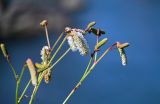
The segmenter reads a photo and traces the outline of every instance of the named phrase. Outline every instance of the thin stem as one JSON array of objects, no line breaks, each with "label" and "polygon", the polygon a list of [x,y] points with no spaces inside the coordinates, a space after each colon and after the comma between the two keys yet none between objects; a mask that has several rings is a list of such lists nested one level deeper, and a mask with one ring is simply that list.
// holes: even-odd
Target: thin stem
[{"label": "thin stem", "polygon": [[109,51],[114,45],[113,45],[107,49],[98,59],[91,67],[86,74],[84,78],[84,79],[89,75],[87,74],[91,74],[90,73],[94,68],[100,61]]},{"label": "thin stem", "polygon": [[97,63],[94,63],[90,68],[83,78],[82,81],[83,82],[85,78],[89,75],[92,70],[93,70]]},{"label": "thin stem", "polygon": [[[95,46],[98,44],[99,40],[99,36],[97,36],[96,39],[96,45]],[[94,61],[96,61],[97,57],[97,50],[95,53]]]},{"label": "thin stem", "polygon": [[[93,65],[89,68],[87,72],[85,72],[85,73],[82,77],[80,81],[78,83],[74,88],[73,90],[72,88],[72,90],[66,98],[63,103],[63,104],[67,104],[66,103],[72,95],[81,85],[84,81],[85,79],[91,72],[99,62],[109,51],[115,44],[114,44],[106,50],[100,57],[97,61],[93,63]],[[90,65],[90,62],[89,63]]]},{"label": "thin stem", "polygon": [[29,104],[32,104],[33,100],[38,89],[41,83],[43,78],[43,75],[45,72],[46,71],[42,72],[43,73],[39,75],[41,76],[37,79],[40,79],[38,81],[38,85],[35,86],[31,96],[31,98],[29,102]]},{"label": "thin stem", "polygon": [[74,88],[73,90],[72,88],[72,90],[66,98],[63,103],[63,104],[67,104],[66,103],[72,95],[79,87],[83,81],[86,74],[88,70],[93,59],[92,57],[91,57],[88,64],[82,77],[78,83]]},{"label": "thin stem", "polygon": [[96,64],[108,53],[110,49],[113,49],[111,48],[115,45],[113,45],[109,47],[98,59],[95,64]]},{"label": "thin stem", "polygon": [[70,51],[70,47],[69,49],[67,49],[65,53],[64,52],[62,56],[61,54],[61,57],[50,67],[48,68],[51,69],[57,64],[57,63],[61,61],[64,56],[66,56],[66,54]]},{"label": "thin stem", "polygon": [[48,32],[47,27],[45,24],[45,29],[47,41],[49,49],[50,49],[50,44]]},{"label": "thin stem", "polygon": [[[35,86],[34,90],[33,90],[29,104],[32,104],[34,97],[38,89],[41,82],[43,78],[43,73],[45,73],[45,71],[43,71],[43,72],[39,74],[38,81],[39,82],[37,86]],[[56,61],[49,69],[51,69],[64,57],[70,50],[70,48]]]},{"label": "thin stem", "polygon": [[20,103],[22,99],[28,88],[31,82],[31,80],[29,80],[26,86],[18,100],[18,103]]},{"label": "thin stem", "polygon": [[[83,76],[80,81],[78,82],[78,84],[72,89],[72,91],[69,93],[69,95],[66,97],[66,99],[64,100],[63,104],[66,104],[69,99],[73,94],[81,85],[89,73],[88,72],[90,72],[95,67],[95,64],[92,65],[92,67],[88,70],[88,72],[85,74]],[[92,69],[91,69],[92,68]]]},{"label": "thin stem", "polygon": [[39,86],[35,86],[32,93],[31,98],[29,102],[29,104],[32,104],[36,91],[37,93],[38,87]]},{"label": "thin stem", "polygon": [[27,65],[25,63],[24,65],[21,72],[20,76],[18,80],[19,84],[21,82],[23,74],[24,74],[25,69]]},{"label": "thin stem", "polygon": [[47,69],[50,70],[63,59],[67,54],[70,50],[70,48],[69,48],[60,56],[62,57],[59,57],[57,61],[52,64],[49,68],[47,67],[48,68],[38,70],[38,73],[43,71]]},{"label": "thin stem", "polygon": [[66,98],[62,104],[66,104],[69,99],[72,95],[79,87],[81,84],[81,82],[79,82],[74,88],[73,90],[72,88],[72,90]]},{"label": "thin stem", "polygon": [[92,57],[91,57],[88,64],[86,69],[82,77],[83,79],[83,77],[87,72],[90,66],[93,59]]},{"label": "thin stem", "polygon": [[51,58],[48,64],[48,67],[50,65],[56,55],[62,47],[62,46],[64,43],[67,37],[65,37],[61,43],[56,51]]},{"label": "thin stem", "polygon": [[24,73],[25,67],[26,69],[26,64],[24,64],[24,65],[21,72],[20,76],[17,81],[16,84],[16,99],[15,97],[16,101],[15,99],[16,103],[17,104],[18,104],[18,99],[19,87],[22,77]]},{"label": "thin stem", "polygon": [[17,80],[16,85],[16,93],[15,100],[15,104],[18,104],[18,94],[19,84]]},{"label": "thin stem", "polygon": [[51,53],[59,41],[62,37],[64,33],[62,32],[56,41],[53,45],[51,49]]},{"label": "thin stem", "polygon": [[17,81],[18,78],[17,77],[16,71],[15,70],[9,59],[7,59],[7,61],[14,75],[15,80]]}]

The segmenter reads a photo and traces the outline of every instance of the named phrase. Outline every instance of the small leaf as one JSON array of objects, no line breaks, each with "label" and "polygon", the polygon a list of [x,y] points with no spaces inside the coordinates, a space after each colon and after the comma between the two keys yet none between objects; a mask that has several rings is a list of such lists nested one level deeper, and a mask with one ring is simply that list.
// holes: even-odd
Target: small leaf
[{"label": "small leaf", "polygon": [[97,50],[107,42],[108,40],[109,39],[105,38],[99,42],[98,43],[95,47],[95,50]]}]

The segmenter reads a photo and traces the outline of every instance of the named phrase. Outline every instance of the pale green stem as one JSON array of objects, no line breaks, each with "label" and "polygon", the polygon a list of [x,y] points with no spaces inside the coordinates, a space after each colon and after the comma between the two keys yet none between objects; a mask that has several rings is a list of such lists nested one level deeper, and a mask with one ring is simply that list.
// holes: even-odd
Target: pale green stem
[{"label": "pale green stem", "polygon": [[21,82],[23,74],[24,74],[25,69],[27,65],[25,63],[24,65],[21,72],[20,76],[18,80],[19,84]]},{"label": "pale green stem", "polygon": [[[43,73],[45,73],[45,71],[43,71],[43,72],[39,74],[38,81],[39,82],[37,86],[36,85],[31,96],[31,98],[29,104],[32,104],[34,97],[36,93],[41,82],[43,78]],[[56,62],[50,67],[47,69],[51,70],[59,61],[60,63],[60,60],[70,51],[70,47]]]},{"label": "pale green stem", "polygon": [[62,104],[66,104],[69,99],[72,95],[77,89],[77,87],[78,89],[81,84],[80,81],[74,88],[73,90],[72,88],[72,90],[66,98]]},{"label": "pale green stem", "polygon": [[69,48],[60,56],[62,57],[59,57],[57,61],[52,64],[48,69],[48,67],[44,69],[41,69],[37,72],[41,72],[47,69],[50,70],[58,63],[61,61],[64,56],[66,56],[66,55],[70,50],[70,48]]},{"label": "pale green stem", "polygon": [[61,54],[61,56],[53,65],[48,68],[51,69],[57,64],[57,63],[61,61],[64,56],[70,51],[70,47],[69,49],[67,49],[65,53],[64,52],[62,56]]},{"label": "pale green stem", "polygon": [[14,68],[9,59],[7,59],[7,61],[13,73],[15,79],[17,82],[18,77]]},{"label": "pale green stem", "polygon": [[43,78],[43,74],[46,72],[44,70],[41,75],[40,73],[40,77],[38,79],[38,85],[35,86],[31,96],[31,98],[29,102],[29,104],[32,104],[33,100],[38,89],[41,83]]},{"label": "pale green stem", "polygon": [[44,29],[45,27],[46,37],[47,41],[49,49],[50,49],[50,45],[49,36],[46,24],[45,26]]},{"label": "pale green stem", "polygon": [[17,81],[16,84],[16,99],[15,97],[16,101],[15,99],[16,103],[16,104],[20,104],[18,103],[18,99],[19,87],[22,77],[24,73],[25,67],[26,69],[26,64],[24,64],[24,65],[21,72],[20,76]]},{"label": "pale green stem", "polygon": [[90,66],[93,59],[92,57],[91,57],[88,64],[86,69],[82,77],[82,80],[83,78],[87,72]]},{"label": "pale green stem", "polygon": [[66,37],[65,37],[62,42],[59,46],[58,48],[51,58],[48,64],[48,67],[50,65],[56,55],[62,47],[66,39]]},{"label": "pale green stem", "polygon": [[15,100],[15,104],[19,104],[18,101],[18,94],[19,84],[20,83],[16,82],[16,93]]},{"label": "pale green stem", "polygon": [[87,66],[83,75],[81,79],[78,83],[74,88],[73,90],[72,88],[72,90],[67,97],[63,103],[63,104],[67,104],[66,103],[71,96],[81,84],[82,80],[83,82],[84,77],[88,70],[93,59],[92,57],[91,57]]},{"label": "pale green stem", "polygon": [[20,103],[22,99],[28,88],[31,82],[31,80],[29,80],[26,86],[18,100],[18,103]]},{"label": "pale green stem", "polygon": [[[74,88],[73,90],[72,88],[72,90],[66,98],[63,103],[64,104],[66,104],[69,99],[72,95],[81,85],[85,79],[91,72],[99,62],[109,51],[114,45],[113,45],[107,49],[100,57],[97,61],[93,63],[93,65],[89,68],[87,72],[85,72],[85,73],[81,79],[78,83]],[[86,68],[86,70],[87,70],[87,69]]]},{"label": "pale green stem", "polygon": [[62,37],[64,33],[61,33],[57,40],[56,41],[53,45],[51,49],[51,53],[53,51],[55,47]]},{"label": "pale green stem", "polygon": [[114,45],[113,45],[107,49],[98,59],[95,64],[96,64],[105,56]]},{"label": "pale green stem", "polygon": [[[45,73],[45,71],[39,74],[40,78],[39,76],[38,81],[39,82],[37,86],[36,85],[31,96],[31,98],[29,104],[32,104],[34,97],[38,89],[41,82],[43,78],[43,73]],[[59,61],[60,63],[60,60],[70,51],[70,47],[56,62],[48,69],[52,69]]]},{"label": "pale green stem", "polygon": [[112,46],[108,48],[98,59],[91,67],[85,75],[84,79],[89,75],[87,74],[91,74],[90,73],[99,62],[109,51],[113,46]]}]

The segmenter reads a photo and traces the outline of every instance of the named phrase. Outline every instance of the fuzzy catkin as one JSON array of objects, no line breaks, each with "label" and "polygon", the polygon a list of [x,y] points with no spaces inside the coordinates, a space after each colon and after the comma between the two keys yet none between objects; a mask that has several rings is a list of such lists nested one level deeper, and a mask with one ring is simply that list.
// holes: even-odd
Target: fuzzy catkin
[{"label": "fuzzy catkin", "polygon": [[125,52],[126,51],[122,48],[118,48],[118,52],[119,51],[122,63],[123,66],[124,64],[124,67],[127,63],[127,58]]},{"label": "fuzzy catkin", "polygon": [[42,61],[43,61],[43,64],[47,64],[49,56],[49,47],[47,46],[43,46],[43,47],[40,53]]},{"label": "fuzzy catkin", "polygon": [[87,55],[89,52],[89,48],[86,40],[83,36],[81,32],[73,31],[72,30],[69,34],[68,39],[67,37],[68,41],[68,45],[69,44],[72,51],[74,51],[78,50],[82,56],[85,55]]},{"label": "fuzzy catkin", "polygon": [[72,36],[69,36],[67,37],[68,43],[72,51],[77,51],[77,48],[75,44]]},{"label": "fuzzy catkin", "polygon": [[27,61],[26,61],[30,74],[32,83],[35,87],[37,84],[37,79],[36,72],[35,68],[31,59],[27,59]]}]

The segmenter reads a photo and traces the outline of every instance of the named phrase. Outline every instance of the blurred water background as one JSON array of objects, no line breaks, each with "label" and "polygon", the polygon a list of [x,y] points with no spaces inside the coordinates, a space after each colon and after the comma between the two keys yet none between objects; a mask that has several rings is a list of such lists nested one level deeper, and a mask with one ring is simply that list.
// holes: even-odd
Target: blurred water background
[{"label": "blurred water background", "polygon": [[[21,68],[28,57],[32,58],[34,62],[40,62],[40,50],[46,43],[43,29],[39,28],[39,22],[43,19],[49,19],[49,29],[50,39],[53,43],[64,28],[66,26],[70,26],[80,28],[84,28],[90,21],[96,21],[97,23],[96,27],[100,27],[108,32],[108,34],[104,36],[109,38],[108,46],[117,41],[125,42],[129,42],[130,46],[126,51],[128,58],[128,65],[124,67],[121,64],[118,52],[115,50],[111,51],[97,66],[95,70],[91,74],[83,84],[71,98],[67,104],[160,104],[160,54],[159,56],[160,50],[159,44],[160,38],[160,0],[45,0],[1,0],[0,21],[0,41],[5,43],[11,56],[12,62],[19,73]],[[56,69],[53,73],[51,82],[47,85],[43,83],[40,88],[37,94],[35,104],[61,104],[67,95],[79,80],[90,57],[81,57],[78,52],[73,53],[71,52],[54,68]],[[0,104],[14,104],[15,94],[15,82],[12,74],[2,54],[0,54]],[[29,73],[26,69],[21,88],[23,89],[29,79]],[[90,46],[93,47],[95,40],[94,36],[90,35],[86,37]],[[22,104],[27,104],[29,99],[24,97]],[[28,97],[30,95],[33,87],[31,86],[27,93]],[[59,55],[68,47],[67,42]]]}]

